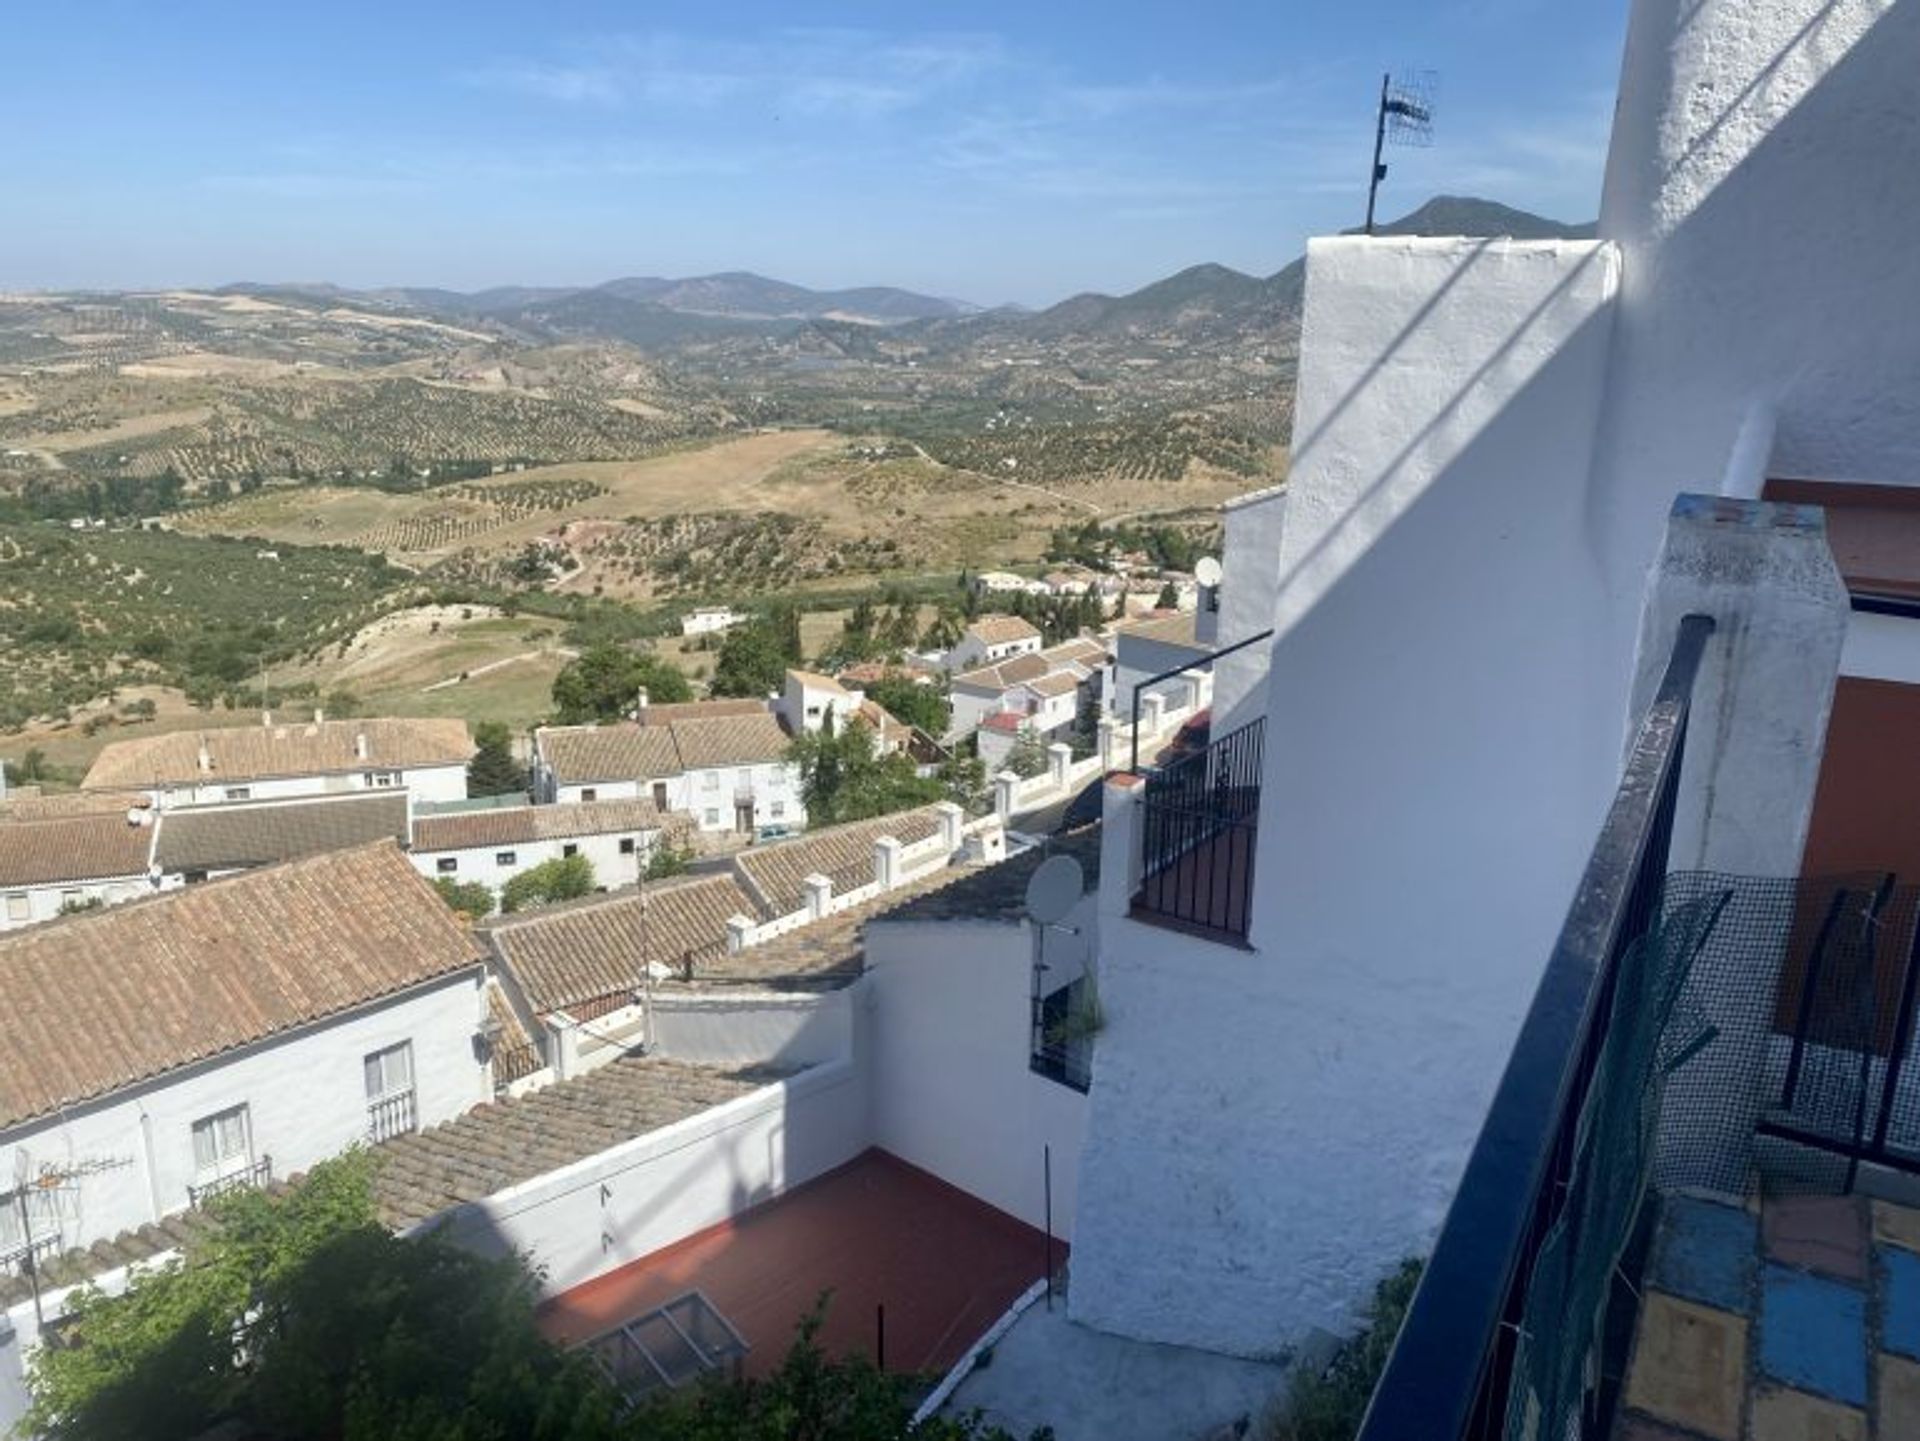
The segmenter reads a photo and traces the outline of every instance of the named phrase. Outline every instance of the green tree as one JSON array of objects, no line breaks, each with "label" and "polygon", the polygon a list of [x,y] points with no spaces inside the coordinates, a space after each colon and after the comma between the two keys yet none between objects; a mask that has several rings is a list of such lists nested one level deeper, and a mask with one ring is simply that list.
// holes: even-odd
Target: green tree
[{"label": "green tree", "polygon": [[475,920],[484,919],[494,911],[495,895],[491,888],[480,882],[459,882],[448,876],[436,876],[433,881],[435,889],[450,908],[463,913]]},{"label": "green tree", "polygon": [[715,696],[761,698],[781,688],[790,661],[779,633],[769,621],[757,619],[727,630],[716,662],[711,690]]},{"label": "green tree", "polygon": [[872,729],[863,724],[851,724],[836,734],[831,727],[797,736],[789,747],[789,758],[800,768],[803,798],[811,825],[868,819],[946,798],[947,790],[939,779],[919,777],[911,760],[903,754],[878,754]]},{"label": "green tree", "polygon": [[888,675],[866,686],[865,694],[902,722],[915,726],[936,739],[944,735],[951,721],[951,704],[938,686],[918,683],[906,675]]},{"label": "green tree", "polygon": [[350,688],[342,686],[329,691],[322,702],[324,712],[327,716],[338,719],[352,718],[360,712],[360,699]]},{"label": "green tree", "polygon": [[950,601],[943,600],[939,604],[935,615],[921,634],[919,641],[921,648],[929,650],[948,650],[959,641],[964,622],[958,605]]},{"label": "green tree", "polygon": [[549,860],[511,877],[500,890],[501,910],[510,913],[585,896],[594,890],[597,881],[591,862],[582,854]]},{"label": "green tree", "polygon": [[512,732],[504,722],[484,721],[475,726],[474,735],[477,749],[467,768],[468,795],[482,797],[526,792],[528,787],[527,771],[512,755]]},{"label": "green tree", "polygon": [[1179,596],[1177,588],[1174,582],[1170,580],[1164,583],[1156,598],[1155,605],[1157,609],[1177,609],[1179,604]]},{"label": "green tree", "polygon": [[578,724],[619,719],[635,707],[640,689],[645,689],[651,701],[665,703],[691,700],[691,690],[684,676],[669,663],[653,656],[638,654],[614,643],[593,644],[562,669],[553,682],[552,695],[559,724]]}]

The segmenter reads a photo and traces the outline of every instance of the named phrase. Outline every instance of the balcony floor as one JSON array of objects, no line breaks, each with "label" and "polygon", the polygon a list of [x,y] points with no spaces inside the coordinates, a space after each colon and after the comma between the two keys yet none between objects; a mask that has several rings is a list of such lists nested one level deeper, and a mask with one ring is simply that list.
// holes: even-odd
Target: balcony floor
[{"label": "balcony floor", "polygon": [[1745,1208],[1683,1196],[1665,1197],[1640,1311],[1617,1441],[1801,1441],[1920,1437],[1920,1210],[1862,1197],[1782,1196]]}]

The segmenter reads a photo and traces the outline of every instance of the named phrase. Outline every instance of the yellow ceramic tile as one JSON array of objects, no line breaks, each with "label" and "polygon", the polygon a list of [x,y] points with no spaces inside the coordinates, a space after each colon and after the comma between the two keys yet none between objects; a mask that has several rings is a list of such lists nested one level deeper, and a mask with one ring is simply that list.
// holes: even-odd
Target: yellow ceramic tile
[{"label": "yellow ceramic tile", "polygon": [[1749,1434],[1751,1441],[1867,1441],[1867,1421],[1863,1412],[1795,1390],[1768,1388],[1757,1392],[1753,1400]]},{"label": "yellow ceramic tile", "polygon": [[1742,1397],[1746,1377],[1747,1325],[1742,1317],[1649,1291],[1642,1308],[1637,1341],[1628,1380],[1628,1404],[1636,1410],[1722,1441],[1739,1441]]}]

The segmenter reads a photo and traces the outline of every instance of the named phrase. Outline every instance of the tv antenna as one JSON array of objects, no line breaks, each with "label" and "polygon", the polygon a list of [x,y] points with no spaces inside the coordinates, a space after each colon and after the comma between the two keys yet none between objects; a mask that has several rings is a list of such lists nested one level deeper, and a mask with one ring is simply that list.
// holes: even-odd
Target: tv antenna
[{"label": "tv antenna", "polygon": [[1377,116],[1364,233],[1371,237],[1375,232],[1375,206],[1379,184],[1387,177],[1388,167],[1382,160],[1383,147],[1388,143],[1415,148],[1431,146],[1434,107],[1438,86],[1437,73],[1428,69],[1383,74]]},{"label": "tv antenna", "polygon": [[0,1192],[0,1200],[13,1201],[19,1214],[22,1237],[20,1263],[31,1289],[37,1330],[45,1330],[38,1271],[37,1243],[33,1233],[33,1196],[68,1188],[83,1177],[131,1166],[130,1158],[103,1158],[81,1159],[57,1165],[42,1162],[36,1169],[26,1149],[22,1148],[15,1153],[14,1184],[10,1189]]}]

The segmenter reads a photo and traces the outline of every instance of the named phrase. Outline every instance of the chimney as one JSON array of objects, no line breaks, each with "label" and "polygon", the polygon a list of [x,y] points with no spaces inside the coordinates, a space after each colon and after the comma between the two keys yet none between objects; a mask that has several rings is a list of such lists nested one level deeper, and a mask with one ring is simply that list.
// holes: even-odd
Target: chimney
[{"label": "chimney", "polygon": [[636,713],[636,722],[644,726],[647,722],[647,715],[650,703],[650,694],[645,686],[637,688]]},{"label": "chimney", "polygon": [[267,728],[271,728],[273,724],[272,714],[270,709],[262,708],[261,716],[263,727]]},{"label": "chimney", "polygon": [[321,707],[316,706],[313,711],[313,723],[316,727],[324,723],[324,713]]},{"label": "chimney", "polygon": [[354,753],[357,760],[365,761],[368,757],[368,742],[364,731],[357,731],[354,740]]},{"label": "chimney", "polygon": [[199,743],[198,754],[198,768],[203,773],[210,773],[212,769],[212,757],[203,737]]}]

